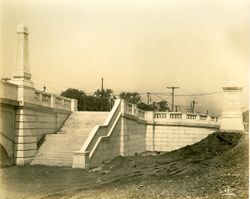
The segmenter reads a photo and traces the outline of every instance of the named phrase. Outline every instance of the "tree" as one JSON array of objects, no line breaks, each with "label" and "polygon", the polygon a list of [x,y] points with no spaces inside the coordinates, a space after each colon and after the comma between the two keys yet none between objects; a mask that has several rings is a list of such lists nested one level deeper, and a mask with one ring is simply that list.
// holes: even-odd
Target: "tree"
[{"label": "tree", "polygon": [[66,90],[62,92],[61,91],[61,96],[74,99],[78,100],[78,110],[80,111],[84,110],[84,98],[86,95],[84,92],[84,91],[73,88],[70,88]]},{"label": "tree", "polygon": [[121,92],[119,95],[121,99],[124,99],[131,103],[135,104],[139,104],[137,103],[141,102],[141,97],[139,93],[135,92]]},{"label": "tree", "polygon": [[165,101],[161,100],[163,101],[157,102],[158,110],[158,111],[163,112],[164,111],[165,112],[166,111],[170,111],[170,109],[168,105],[167,101]]},{"label": "tree", "polygon": [[[81,111],[110,111],[110,110],[112,107],[112,102],[111,100],[113,91],[110,89],[103,90],[102,92],[98,89],[94,94],[94,95],[87,96],[84,92],[84,91],[72,88],[70,88],[65,91],[62,92],[61,95],[62,96],[70,98],[77,99],[78,101],[78,110]],[[101,106],[101,100],[102,102],[102,109]]]},{"label": "tree", "polygon": [[113,91],[110,89],[105,89],[107,90],[103,89],[102,91],[98,89],[94,94],[94,95],[97,99],[98,102],[97,102],[99,109],[99,110],[104,111],[110,111],[112,107],[111,108],[112,104],[112,95]]}]

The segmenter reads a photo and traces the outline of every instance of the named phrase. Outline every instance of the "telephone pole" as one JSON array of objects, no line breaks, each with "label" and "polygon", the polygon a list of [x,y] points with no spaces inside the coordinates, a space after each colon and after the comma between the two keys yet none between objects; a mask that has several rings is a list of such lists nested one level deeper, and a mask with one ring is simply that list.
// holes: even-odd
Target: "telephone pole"
[{"label": "telephone pole", "polygon": [[194,99],[191,103],[191,108],[193,114],[194,112],[195,104],[197,104],[197,103]]},{"label": "telephone pole", "polygon": [[171,95],[172,93],[172,110],[170,111],[174,112],[174,93],[175,89],[178,89],[180,87],[171,86],[173,87],[167,87],[167,88],[172,90]]},{"label": "telephone pole", "polygon": [[149,107],[150,99],[150,94],[151,93],[147,92],[147,104]]},{"label": "telephone pole", "polygon": [[101,112],[103,109],[103,78],[101,78]]}]

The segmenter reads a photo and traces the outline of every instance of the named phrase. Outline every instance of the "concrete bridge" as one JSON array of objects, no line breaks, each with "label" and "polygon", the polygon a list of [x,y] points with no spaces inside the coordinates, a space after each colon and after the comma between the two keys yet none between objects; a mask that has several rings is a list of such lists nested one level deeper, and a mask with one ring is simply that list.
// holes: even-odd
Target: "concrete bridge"
[{"label": "concrete bridge", "polygon": [[7,81],[0,81],[1,96],[0,100],[1,116],[1,164],[10,165],[40,164],[56,166],[71,166],[75,168],[87,168],[96,166],[119,155],[124,156],[132,155],[146,151],[171,151],[199,141],[211,133],[218,130],[227,131],[243,131],[242,118],[242,114],[240,110],[240,92],[242,88],[238,86],[229,86],[223,87],[225,92],[223,113],[220,118],[214,116],[192,113],[170,112],[155,112],[143,111],[137,108],[136,104],[132,104],[120,99],[116,100],[113,108],[110,113],[96,112],[77,112],[77,100],[70,99],[35,89],[31,80],[31,76],[28,59],[28,29],[21,24],[17,30],[17,37],[18,39],[16,68],[12,79]]}]

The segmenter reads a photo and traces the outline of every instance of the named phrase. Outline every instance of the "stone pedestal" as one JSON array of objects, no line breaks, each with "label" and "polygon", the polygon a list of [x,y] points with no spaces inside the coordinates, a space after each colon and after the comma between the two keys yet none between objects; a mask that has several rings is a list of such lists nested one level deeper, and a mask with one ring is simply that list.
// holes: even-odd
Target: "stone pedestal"
[{"label": "stone pedestal", "polygon": [[227,132],[243,131],[244,129],[242,120],[241,101],[241,93],[242,87],[240,87],[236,85],[237,86],[229,86],[223,87],[224,93],[224,100],[222,116],[221,115],[220,131],[229,131]]},{"label": "stone pedestal", "polygon": [[84,152],[76,151],[75,153],[74,151],[73,161],[72,168],[76,168],[89,169],[89,152]]}]

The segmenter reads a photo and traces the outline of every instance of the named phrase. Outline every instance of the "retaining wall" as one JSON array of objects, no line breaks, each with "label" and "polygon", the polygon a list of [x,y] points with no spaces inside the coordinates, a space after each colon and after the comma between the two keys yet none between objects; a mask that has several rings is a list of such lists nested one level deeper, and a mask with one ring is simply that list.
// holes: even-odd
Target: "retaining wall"
[{"label": "retaining wall", "polygon": [[55,133],[59,130],[70,114],[70,111],[57,110],[40,106],[25,106],[21,108],[20,107],[16,110],[15,133],[14,157],[16,165],[23,165],[31,161],[34,156],[36,155],[38,142],[47,134]]},{"label": "retaining wall", "polygon": [[128,156],[147,151],[171,151],[199,141],[211,133],[219,129],[218,119],[212,116],[177,113],[161,113],[147,112],[137,109],[136,105],[128,103],[123,100],[117,100],[115,105],[110,114],[105,125],[101,125],[94,128],[89,137],[80,151],[75,152],[73,162],[73,167],[84,168],[95,167],[106,161],[108,161],[119,155],[124,156]]},{"label": "retaining wall", "polygon": [[154,124],[156,125],[148,125],[147,127],[146,144],[146,151],[170,151],[178,149],[187,145],[190,145],[194,143],[198,142],[206,137],[210,134],[217,130],[215,129],[217,128],[203,128],[179,126],[165,126]]}]

